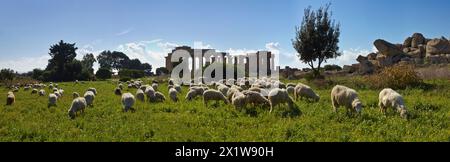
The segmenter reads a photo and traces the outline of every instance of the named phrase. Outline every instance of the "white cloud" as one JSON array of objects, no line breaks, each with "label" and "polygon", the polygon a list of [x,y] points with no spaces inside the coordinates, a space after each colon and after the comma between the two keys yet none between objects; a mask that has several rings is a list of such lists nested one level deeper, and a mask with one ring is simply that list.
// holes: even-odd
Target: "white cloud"
[{"label": "white cloud", "polygon": [[5,68],[9,68],[19,72],[20,73],[27,72],[32,70],[36,68],[44,69],[47,65],[50,58],[51,57],[47,54],[45,55],[34,57],[23,57],[13,60],[1,60],[0,63],[0,67],[1,69]]},{"label": "white cloud", "polygon": [[194,47],[192,48],[197,49],[212,49],[213,47],[212,46],[208,44],[204,45],[203,42],[199,41],[195,41],[194,43]]},{"label": "white cloud", "polygon": [[349,50],[345,50],[343,51],[341,56],[340,56],[335,59],[329,59],[329,61],[325,64],[336,64],[340,66],[347,65],[349,65],[357,63],[356,58],[360,55],[361,55],[365,56],[374,51],[372,51],[365,49],[355,48],[357,49],[350,48]]},{"label": "white cloud", "polygon": [[[142,62],[144,63],[148,63],[152,65],[154,70],[155,68],[165,66],[165,56],[170,52],[176,47],[178,46],[177,44],[168,42],[160,42],[163,40],[159,39],[157,40],[147,41],[133,42],[120,45],[117,48],[117,50],[125,53],[131,59],[138,59]],[[155,42],[157,48],[153,49],[150,47],[154,47]]]},{"label": "white cloud", "polygon": [[174,43],[166,42],[164,43],[160,42],[156,44],[158,45],[157,46],[163,50],[165,52],[171,52],[174,48],[180,46]]},{"label": "white cloud", "polygon": [[272,53],[277,55],[280,54],[280,50],[279,43],[277,42],[269,42],[271,43],[267,43],[265,46],[265,47],[267,50],[272,52]]},{"label": "white cloud", "polygon": [[125,35],[133,31],[133,28],[129,28],[127,29],[126,29],[120,32],[115,34],[116,36],[120,36]]}]

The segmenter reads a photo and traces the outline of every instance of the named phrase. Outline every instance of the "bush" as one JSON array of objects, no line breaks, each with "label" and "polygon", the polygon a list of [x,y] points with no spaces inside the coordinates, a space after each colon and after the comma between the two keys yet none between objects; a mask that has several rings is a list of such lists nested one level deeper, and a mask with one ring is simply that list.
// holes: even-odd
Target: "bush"
[{"label": "bush", "polygon": [[340,66],[336,65],[325,65],[324,68],[325,71],[341,71],[342,69]]},{"label": "bush", "polygon": [[424,84],[423,80],[420,78],[412,65],[394,65],[396,66],[387,67],[383,69],[380,73],[369,76],[368,76],[366,80],[370,87],[375,88],[380,88],[378,89],[385,88],[400,89],[404,89],[408,87],[418,87]]},{"label": "bush", "polygon": [[121,69],[123,70],[120,70],[118,74],[120,78],[130,78],[134,79],[141,78],[145,76],[145,74],[143,70],[126,69]]},{"label": "bush", "polygon": [[95,76],[97,76],[95,77],[101,80],[110,79],[112,75],[112,73],[109,69],[105,68],[101,68],[96,72]]},{"label": "bush", "polygon": [[129,77],[122,77],[124,78],[120,78],[119,81],[124,82],[130,81],[132,79]]}]

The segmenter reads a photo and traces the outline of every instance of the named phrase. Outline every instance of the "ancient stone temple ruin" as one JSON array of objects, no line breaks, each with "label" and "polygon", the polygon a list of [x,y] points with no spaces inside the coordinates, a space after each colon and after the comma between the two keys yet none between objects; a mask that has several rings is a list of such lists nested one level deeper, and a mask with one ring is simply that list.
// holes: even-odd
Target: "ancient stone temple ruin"
[{"label": "ancient stone temple ruin", "polygon": [[[191,77],[194,78],[194,73],[200,70],[204,70],[204,68],[214,63],[223,63],[224,67],[228,65],[232,65],[234,69],[240,67],[245,68],[245,76],[249,76],[258,77],[264,75],[269,76],[276,71],[274,64],[274,55],[269,51],[259,51],[255,53],[250,53],[242,55],[231,55],[225,52],[218,52],[214,49],[194,49],[188,46],[180,46],[172,50],[165,58],[165,65],[170,74],[172,71],[181,61],[177,62],[172,62],[172,56],[176,50],[184,50],[188,52],[190,56],[189,61],[189,65],[191,72]],[[214,57],[206,58],[205,55],[207,52],[211,53],[215,53]],[[266,72],[266,74],[260,74],[260,72]],[[224,70],[225,73],[225,67]]]}]

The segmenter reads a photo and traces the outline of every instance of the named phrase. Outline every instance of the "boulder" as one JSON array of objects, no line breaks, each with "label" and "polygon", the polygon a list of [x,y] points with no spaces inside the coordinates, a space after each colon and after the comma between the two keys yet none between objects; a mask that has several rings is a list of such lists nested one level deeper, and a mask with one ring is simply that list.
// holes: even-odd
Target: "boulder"
[{"label": "boulder", "polygon": [[425,37],[420,33],[414,33],[412,37],[411,43],[411,47],[416,48],[418,48],[419,45],[425,44]]},{"label": "boulder", "polygon": [[403,47],[406,48],[411,47],[411,43],[413,38],[411,37],[407,37],[409,38],[406,38],[403,44]]},{"label": "boulder", "polygon": [[450,42],[448,40],[444,39],[440,38],[442,39],[433,39],[428,42],[426,48],[426,54],[428,55],[432,55],[445,54],[450,53]]},{"label": "boulder", "polygon": [[368,57],[366,57],[359,55],[357,59],[358,62],[360,63],[359,66],[358,70],[359,74],[369,74],[373,73],[374,69],[374,65],[369,61]]},{"label": "boulder", "polygon": [[368,60],[376,60],[377,54],[378,53],[371,53],[367,55]]},{"label": "boulder", "polygon": [[398,48],[398,46],[394,44],[392,44],[384,40],[380,39],[379,39],[375,41],[374,44],[377,49],[382,55],[389,56],[393,56],[401,54],[404,54],[402,50],[401,52],[401,48]]}]

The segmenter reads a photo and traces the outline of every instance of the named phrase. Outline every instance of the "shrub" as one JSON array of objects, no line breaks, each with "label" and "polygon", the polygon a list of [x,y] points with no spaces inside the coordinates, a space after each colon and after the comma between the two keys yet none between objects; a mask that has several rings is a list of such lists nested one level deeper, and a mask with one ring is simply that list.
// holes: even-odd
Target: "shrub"
[{"label": "shrub", "polygon": [[96,72],[96,76],[95,74],[96,78],[103,80],[112,78],[111,77],[112,73],[109,69],[105,68],[101,68]]},{"label": "shrub", "polygon": [[141,78],[145,76],[145,74],[143,70],[126,69],[121,69],[123,70],[120,70],[118,74],[120,78],[130,78],[134,79]]},{"label": "shrub", "polygon": [[325,65],[324,68],[325,71],[341,71],[342,69],[340,66],[336,65]]},{"label": "shrub", "polygon": [[124,78],[120,78],[119,81],[124,82],[130,81],[132,79],[129,77],[122,77]]},{"label": "shrub", "polygon": [[370,87],[375,88],[387,88],[400,89],[404,89],[408,87],[416,87],[420,86],[424,84],[423,80],[420,78],[412,65],[394,65],[396,66],[387,67],[377,74],[372,75],[367,77],[366,80]]}]

